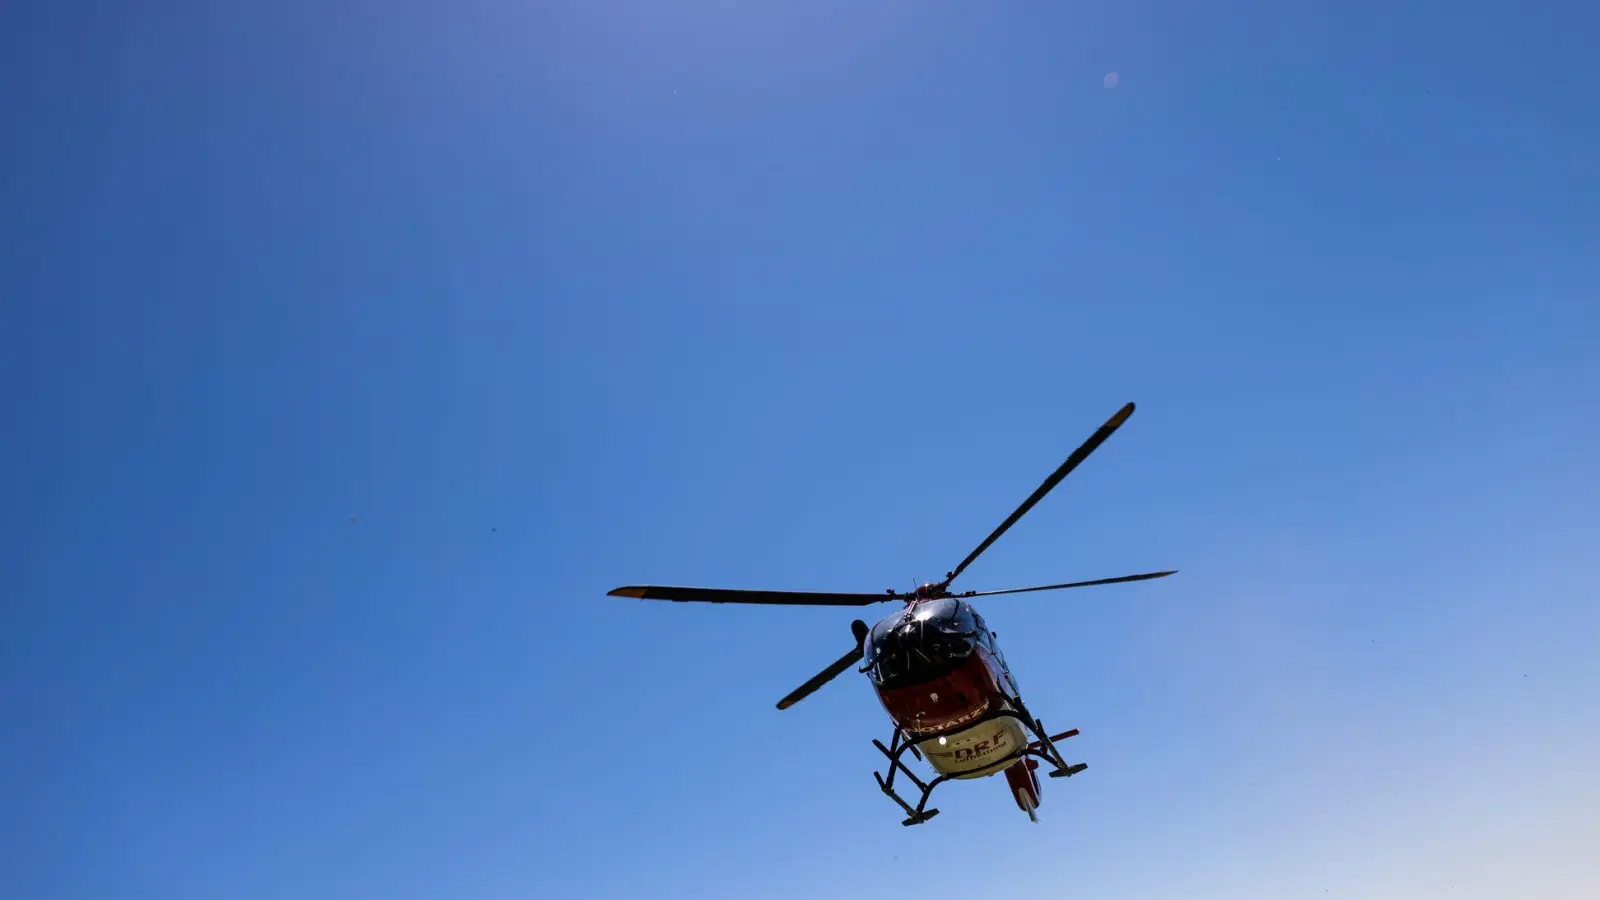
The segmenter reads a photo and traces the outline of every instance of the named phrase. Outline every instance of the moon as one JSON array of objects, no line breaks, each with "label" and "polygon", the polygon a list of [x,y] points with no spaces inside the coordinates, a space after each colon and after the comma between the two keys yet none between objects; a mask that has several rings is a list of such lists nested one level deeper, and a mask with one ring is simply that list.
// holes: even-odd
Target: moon
[{"label": "moon", "polygon": [[1105,88],[1110,89],[1117,87],[1120,81],[1120,77],[1118,73],[1114,72],[1110,72],[1104,76],[1103,83]]}]

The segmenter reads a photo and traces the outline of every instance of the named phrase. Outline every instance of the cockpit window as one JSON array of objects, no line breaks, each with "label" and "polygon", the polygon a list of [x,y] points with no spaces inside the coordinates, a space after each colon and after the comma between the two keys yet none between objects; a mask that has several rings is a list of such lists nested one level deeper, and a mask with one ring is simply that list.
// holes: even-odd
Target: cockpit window
[{"label": "cockpit window", "polygon": [[971,607],[951,597],[915,605],[904,612],[885,618],[873,628],[865,649],[865,667],[878,685],[886,687],[917,683],[946,673],[970,656],[979,629]]}]

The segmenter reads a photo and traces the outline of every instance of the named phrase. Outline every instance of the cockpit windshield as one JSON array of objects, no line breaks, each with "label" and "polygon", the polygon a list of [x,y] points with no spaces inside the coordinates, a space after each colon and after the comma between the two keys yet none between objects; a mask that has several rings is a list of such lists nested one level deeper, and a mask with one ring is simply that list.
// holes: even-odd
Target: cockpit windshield
[{"label": "cockpit windshield", "polygon": [[879,686],[889,687],[918,683],[945,674],[970,656],[979,627],[970,606],[952,597],[917,604],[878,622],[871,631],[865,649],[866,669]]}]

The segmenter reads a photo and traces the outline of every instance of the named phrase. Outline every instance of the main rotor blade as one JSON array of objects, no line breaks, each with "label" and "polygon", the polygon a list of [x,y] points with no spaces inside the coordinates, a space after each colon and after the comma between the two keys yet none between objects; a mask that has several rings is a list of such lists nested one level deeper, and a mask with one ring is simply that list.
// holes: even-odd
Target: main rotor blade
[{"label": "main rotor blade", "polygon": [[1105,423],[1060,466],[1057,470],[992,533],[953,570],[947,575],[946,584],[958,577],[970,564],[1046,495],[1051,490],[1107,439],[1134,411],[1136,405],[1130,401]]},{"label": "main rotor blade", "polygon": [[852,623],[852,629],[856,636],[857,644],[855,648],[778,702],[777,709],[785,710],[843,672],[864,657],[864,641],[869,632],[869,628],[865,622],[858,620]]},{"label": "main rotor blade", "polygon": [[862,658],[864,654],[861,649],[854,649],[778,702],[777,708],[781,710],[788,708],[843,672]]},{"label": "main rotor blade", "polygon": [[873,594],[742,590],[690,587],[662,586],[627,586],[608,591],[608,596],[680,602],[736,603],[745,604],[841,606],[863,606],[898,598],[887,592]]},{"label": "main rotor blade", "polygon": [[981,597],[1092,586],[1129,582],[1159,578],[1173,574],[1178,570],[1156,572],[1079,582],[1023,588],[976,592],[966,592],[956,595],[962,597]]}]

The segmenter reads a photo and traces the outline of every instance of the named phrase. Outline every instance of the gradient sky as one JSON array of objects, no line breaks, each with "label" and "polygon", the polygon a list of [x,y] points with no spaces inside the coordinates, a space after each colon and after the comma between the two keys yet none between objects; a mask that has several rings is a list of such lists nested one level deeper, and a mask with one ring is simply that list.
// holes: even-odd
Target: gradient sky
[{"label": "gradient sky", "polygon": [[[0,684],[0,896],[17,900],[708,898],[859,896],[1173,898],[1594,898],[1600,884],[1600,550],[1600,18],[1591,2],[1048,4],[862,2],[57,3],[0,9],[0,374],[6,378]],[[1085,775],[1046,783],[1040,825],[1029,824],[998,779],[941,788],[938,820],[910,829],[870,777],[888,726],[863,677],[847,676],[782,714],[775,701],[848,648],[850,611],[652,604],[603,596],[635,582],[873,591],[939,577],[1103,420],[1129,399],[1140,411],[962,579],[979,590],[1178,567],[1166,581],[990,600],[982,607],[1044,724],[1083,731],[1066,747]]]}]

